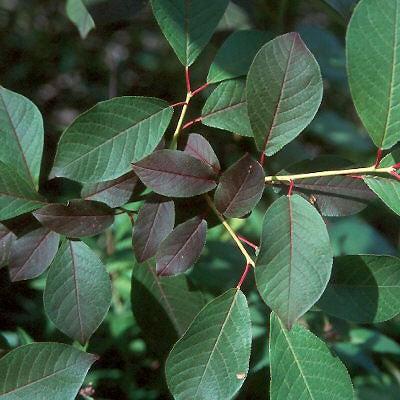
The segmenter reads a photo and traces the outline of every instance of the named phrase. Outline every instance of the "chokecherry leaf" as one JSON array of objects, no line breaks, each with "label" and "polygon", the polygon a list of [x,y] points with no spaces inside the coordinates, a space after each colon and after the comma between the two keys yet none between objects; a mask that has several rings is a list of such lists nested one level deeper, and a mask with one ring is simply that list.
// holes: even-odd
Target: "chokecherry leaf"
[{"label": "chokecherry leaf", "polygon": [[89,12],[84,3],[83,0],[67,0],[66,7],[66,12],[70,20],[75,24],[79,31],[80,35],[83,39],[87,37],[88,33],[95,28],[95,24],[92,17]]},{"label": "chokecherry leaf", "polygon": [[10,252],[12,247],[12,245],[16,238],[15,234],[4,225],[0,223],[0,268],[8,264]]}]

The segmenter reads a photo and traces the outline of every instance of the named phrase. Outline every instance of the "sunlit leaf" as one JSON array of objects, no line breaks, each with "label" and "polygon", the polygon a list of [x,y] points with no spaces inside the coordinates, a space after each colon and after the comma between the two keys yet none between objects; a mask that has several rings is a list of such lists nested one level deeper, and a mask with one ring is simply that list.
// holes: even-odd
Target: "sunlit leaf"
[{"label": "sunlit leaf", "polygon": [[82,38],[86,38],[86,37],[91,30],[95,28],[95,24],[90,14],[85,5],[84,0],[67,0],[66,7],[66,12],[70,20],[75,24],[79,31]]},{"label": "sunlit leaf", "polygon": [[202,161],[208,165],[213,169],[215,173],[219,173],[221,167],[218,159],[213,149],[208,141],[204,137],[200,135],[195,133],[191,133],[188,138],[184,151],[185,152]]}]

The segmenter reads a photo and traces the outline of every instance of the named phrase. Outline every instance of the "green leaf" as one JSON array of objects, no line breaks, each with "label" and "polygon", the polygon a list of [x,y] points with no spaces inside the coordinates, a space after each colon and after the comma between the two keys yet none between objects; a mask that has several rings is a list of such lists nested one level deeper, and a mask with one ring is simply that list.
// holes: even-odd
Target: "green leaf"
[{"label": "green leaf", "polygon": [[344,18],[348,18],[351,13],[352,9],[358,0],[321,0],[324,2],[328,5]]},{"label": "green leaf", "polygon": [[[161,277],[157,275],[154,260],[149,260],[141,264],[136,262],[133,267],[132,280],[131,300],[132,308],[135,318],[145,335],[145,340],[149,342],[150,346],[162,354],[164,354],[169,351],[174,343],[181,337],[197,314],[205,304],[204,297],[201,292],[195,288],[186,275],[181,275],[169,277]],[[163,333],[160,337],[160,331]]]},{"label": "green leaf", "polygon": [[246,298],[239,289],[231,289],[206,305],[196,317],[182,338],[175,344],[166,362],[166,372],[167,382],[170,390],[176,400],[185,400],[189,399],[198,400],[229,400],[235,395],[242,385],[248,373],[251,344],[251,323]]},{"label": "green leaf", "polygon": [[289,333],[282,322],[275,313],[271,313],[270,332],[270,359],[271,377],[270,396],[271,400],[317,400],[321,399],[340,400],[350,400],[354,398],[353,389],[350,377],[345,367],[336,355],[334,356],[324,342],[300,325],[295,325]]},{"label": "green leaf", "polygon": [[65,400],[75,398],[91,365],[96,361],[96,356],[78,350],[74,347],[59,343],[32,343],[15,349],[0,359],[0,399],[5,400],[19,400],[40,399]]},{"label": "green leaf", "polygon": [[333,259],[329,238],[324,221],[314,207],[300,196],[295,195],[291,196],[284,196],[275,201],[266,212],[264,219],[259,254],[256,261],[255,273],[257,286],[262,298],[278,315],[288,328],[313,305],[321,296],[329,280]]},{"label": "green leaf", "polygon": [[174,110],[165,102],[156,98],[134,97],[120,97],[99,103],[76,119],[64,132],[60,139],[52,171],[50,177],[66,177],[81,182],[97,182],[115,179],[130,171],[131,162],[137,162],[154,151],[168,126]]},{"label": "green leaf", "polygon": [[85,5],[83,0],[67,0],[66,7],[66,13],[69,18],[75,25],[78,29],[81,37],[85,39],[90,31],[95,28],[95,24],[92,18]]},{"label": "green leaf", "polygon": [[355,9],[348,28],[347,37],[347,53],[349,82],[352,96],[358,114],[376,146],[387,150],[400,140],[399,128],[400,124],[399,120],[400,112],[398,105],[400,101],[400,54],[398,50],[400,39],[400,4],[398,0],[386,0],[378,2],[374,0],[362,0]]},{"label": "green leaf", "polygon": [[44,305],[46,313],[53,323],[65,334],[83,344],[87,342],[90,337],[102,322],[108,311],[111,301],[111,286],[109,277],[100,259],[84,242],[64,240],[57,254],[49,269],[44,294]]},{"label": "green leaf", "polygon": [[186,0],[151,0],[154,15],[164,35],[174,50],[181,63],[185,66],[190,66],[197,58],[209,41],[228,5],[229,0],[204,0],[200,1]]},{"label": "green leaf", "polygon": [[321,103],[323,90],[322,80],[319,66],[316,60],[297,33],[288,33],[274,39],[263,46],[256,56],[250,68],[247,79],[247,98],[248,112],[256,143],[259,150],[270,157],[295,138],[307,127],[314,117]]},{"label": "green leaf", "polygon": [[207,80],[208,83],[216,83],[225,80],[235,78],[246,75],[249,69],[250,65],[261,46],[266,43],[271,36],[269,33],[261,31],[249,30],[241,30],[232,33],[223,44],[217,53],[208,73]]},{"label": "green leaf", "polygon": [[336,257],[331,279],[326,290],[318,303],[319,307],[329,314],[343,319],[361,323],[377,323],[391,319],[400,312],[400,259],[392,256],[364,255]]},{"label": "green leaf", "polygon": [[202,110],[201,120],[204,125],[225,130],[244,136],[253,136],[247,111],[245,92],[245,79],[229,80],[218,85],[208,98]]},{"label": "green leaf", "polygon": [[41,207],[44,203],[42,197],[35,191],[30,182],[27,181],[25,177],[21,176],[17,170],[13,167],[10,167],[0,161],[0,220],[6,220]]},{"label": "green leaf", "polygon": [[392,354],[400,355],[400,345],[395,341],[387,336],[376,330],[372,330],[363,328],[355,328],[350,331],[350,342],[355,345],[360,346],[364,350],[385,354],[385,353]]},{"label": "green leaf", "polygon": [[17,170],[20,176],[24,178],[32,187],[37,188],[39,179],[40,169],[43,150],[44,135],[43,122],[41,114],[37,107],[29,100],[23,96],[6,89],[0,86],[0,133],[1,137],[0,156],[0,160],[11,168]]}]

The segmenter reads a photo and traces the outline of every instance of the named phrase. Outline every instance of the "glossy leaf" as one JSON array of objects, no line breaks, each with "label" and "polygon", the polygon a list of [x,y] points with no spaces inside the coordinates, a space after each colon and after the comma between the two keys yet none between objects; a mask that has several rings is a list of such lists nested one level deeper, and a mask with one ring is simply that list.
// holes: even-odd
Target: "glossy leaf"
[{"label": "glossy leaf", "polygon": [[209,191],[216,187],[215,174],[211,168],[198,159],[184,152],[175,150],[161,150],[153,153],[141,161],[133,165],[134,170],[144,184],[153,191],[164,196],[179,197],[192,197]]},{"label": "glossy leaf", "polygon": [[127,203],[131,197],[138,180],[137,176],[132,171],[116,179],[104,182],[94,183],[89,183],[84,185],[81,192],[81,196],[86,200],[92,200],[102,202],[113,208],[119,207]]},{"label": "glossy leaf", "polygon": [[16,348],[0,359],[0,398],[4,400],[25,399],[42,399],[63,400],[75,398],[91,365],[97,360],[96,356],[76,349],[75,347],[59,343],[33,343]]},{"label": "glossy leaf", "polygon": [[44,205],[43,198],[33,189],[32,185],[13,168],[10,167],[0,161],[0,220],[7,220],[36,209]]},{"label": "glossy leaf", "polygon": [[335,261],[332,276],[327,288],[318,304],[324,311],[337,317],[348,320],[361,323],[377,323],[391,319],[400,312],[400,259],[392,256],[361,255],[337,257]]},{"label": "glossy leaf", "polygon": [[333,261],[329,238],[324,221],[313,206],[301,197],[297,195],[284,196],[275,201],[266,212],[264,219],[259,254],[256,261],[255,275],[258,289],[264,301],[274,310],[289,329],[297,319],[312,307],[321,296],[329,280]]},{"label": "glossy leaf", "polygon": [[208,141],[204,137],[200,135],[195,133],[191,133],[188,138],[184,151],[194,157],[202,161],[213,169],[217,175],[221,169],[219,161],[213,149]]},{"label": "glossy leaf", "polygon": [[130,171],[130,164],[140,160],[154,151],[161,139],[172,117],[173,109],[165,102],[159,99],[142,97],[120,97],[99,103],[81,115],[65,130],[60,139],[52,171],[50,177],[64,177],[81,182],[97,182],[115,179]]},{"label": "glossy leaf", "polygon": [[83,242],[65,240],[61,246],[54,260],[49,269],[44,294],[44,305],[46,313],[59,330],[82,344],[86,343],[94,332],[99,326],[107,314],[111,301],[111,285],[109,277],[105,268],[98,256]]},{"label": "glossy leaf", "polygon": [[11,279],[13,282],[23,280],[32,279],[42,274],[49,266],[57,253],[60,236],[46,228],[41,227],[17,239],[12,246],[9,261],[9,270]]},{"label": "glossy leaf", "polygon": [[201,2],[189,0],[151,0],[154,15],[164,35],[174,50],[181,63],[185,66],[190,66],[197,58],[209,41],[226,9],[230,0],[202,0]]},{"label": "glossy leaf", "polygon": [[271,313],[270,332],[270,359],[271,377],[270,396],[271,400],[315,400],[319,399],[342,400],[353,400],[354,396],[350,377],[345,367],[337,356],[333,355],[327,345],[312,333],[299,325],[295,325],[289,333],[282,322],[275,313]]},{"label": "glossy leaf", "polygon": [[247,154],[225,171],[222,175],[214,196],[214,201],[217,209],[225,216],[229,218],[234,217],[241,217],[247,214],[254,209],[260,200],[264,191],[265,185],[265,176],[264,171],[260,164]]},{"label": "glossy leaf", "polygon": [[70,20],[75,24],[78,29],[80,34],[83,39],[87,36],[90,31],[95,28],[95,24],[90,14],[85,5],[83,0],[67,0],[66,7],[66,12]]},{"label": "glossy leaf", "polygon": [[249,117],[258,149],[270,157],[295,138],[307,127],[314,117],[321,103],[323,88],[320,69],[316,60],[297,33],[288,33],[274,39],[262,47],[256,56],[250,68],[247,79],[247,102]]},{"label": "glossy leaf", "polygon": [[203,107],[201,120],[203,124],[212,127],[226,130],[244,136],[253,136],[252,130],[247,112],[245,88],[245,81],[242,79],[229,80],[218,85],[216,89],[211,94]]},{"label": "glossy leaf", "polygon": [[353,100],[359,116],[372,139],[377,147],[388,149],[400,140],[399,128],[400,124],[399,119],[400,111],[399,107],[400,97],[400,55],[398,51],[398,44],[400,40],[400,21],[399,17],[400,7],[398,0],[385,0],[377,2],[373,0],[362,0],[355,9],[348,28],[347,39],[347,53],[349,82]]},{"label": "glossy leaf", "polygon": [[207,80],[208,83],[217,83],[224,80],[240,77],[246,75],[253,60],[256,54],[263,44],[265,44],[271,35],[266,32],[251,30],[238,30],[240,31],[233,32],[222,45],[217,53],[208,73]]},{"label": "glossy leaf", "polygon": [[43,122],[41,114],[37,107],[29,100],[23,96],[6,89],[0,86],[0,134],[1,138],[0,155],[0,160],[11,168],[15,169],[22,178],[33,187],[37,189],[38,183],[43,149],[44,135]]},{"label": "glossy leaf", "polygon": [[60,204],[50,204],[33,213],[40,223],[53,231],[69,237],[76,237],[93,236],[103,231],[113,223],[114,219],[114,214],[113,210],[104,204],[98,202],[82,200],[73,200],[66,205]]},{"label": "glossy leaf", "polygon": [[207,224],[205,220],[195,217],[177,226],[171,233],[162,243],[156,255],[156,264],[157,274],[165,276],[180,274],[184,272],[194,264],[200,255],[206,242]]},{"label": "glossy leaf", "polygon": [[147,202],[141,207],[134,225],[133,235],[132,239],[134,252],[136,257],[139,262],[142,262],[152,257],[156,254],[160,244],[172,231],[175,223],[175,209],[173,201],[168,201],[157,198]]},{"label": "glossy leaf", "polygon": [[[132,277],[131,303],[135,318],[145,335],[145,340],[155,349],[164,354],[170,351],[171,347],[184,333],[194,318],[204,305],[205,303],[203,294],[195,288],[186,275],[181,275],[170,277],[161,277],[157,275],[154,260],[148,260],[142,264],[136,263],[133,268]],[[162,336],[159,335],[161,330]]]},{"label": "glossy leaf", "polygon": [[250,316],[246,299],[242,292],[236,289],[231,289],[206,305],[196,317],[182,338],[175,344],[166,362],[166,372],[167,382],[171,392],[176,400],[184,400],[189,399],[198,400],[202,399],[229,400],[235,395],[242,385],[248,373],[251,344],[251,327]]},{"label": "glossy leaf", "polygon": [[0,268],[8,264],[9,258],[10,253],[12,245],[16,238],[15,234],[4,225],[0,224]]}]

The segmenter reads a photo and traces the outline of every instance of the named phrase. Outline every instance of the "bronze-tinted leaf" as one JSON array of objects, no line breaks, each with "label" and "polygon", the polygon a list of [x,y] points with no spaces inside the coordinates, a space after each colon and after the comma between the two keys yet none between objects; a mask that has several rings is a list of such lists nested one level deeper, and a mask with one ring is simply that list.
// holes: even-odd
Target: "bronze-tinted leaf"
[{"label": "bronze-tinted leaf", "polygon": [[9,258],[11,247],[16,237],[15,237],[14,233],[5,226],[1,224],[0,225],[0,268],[6,265],[7,265]]}]

